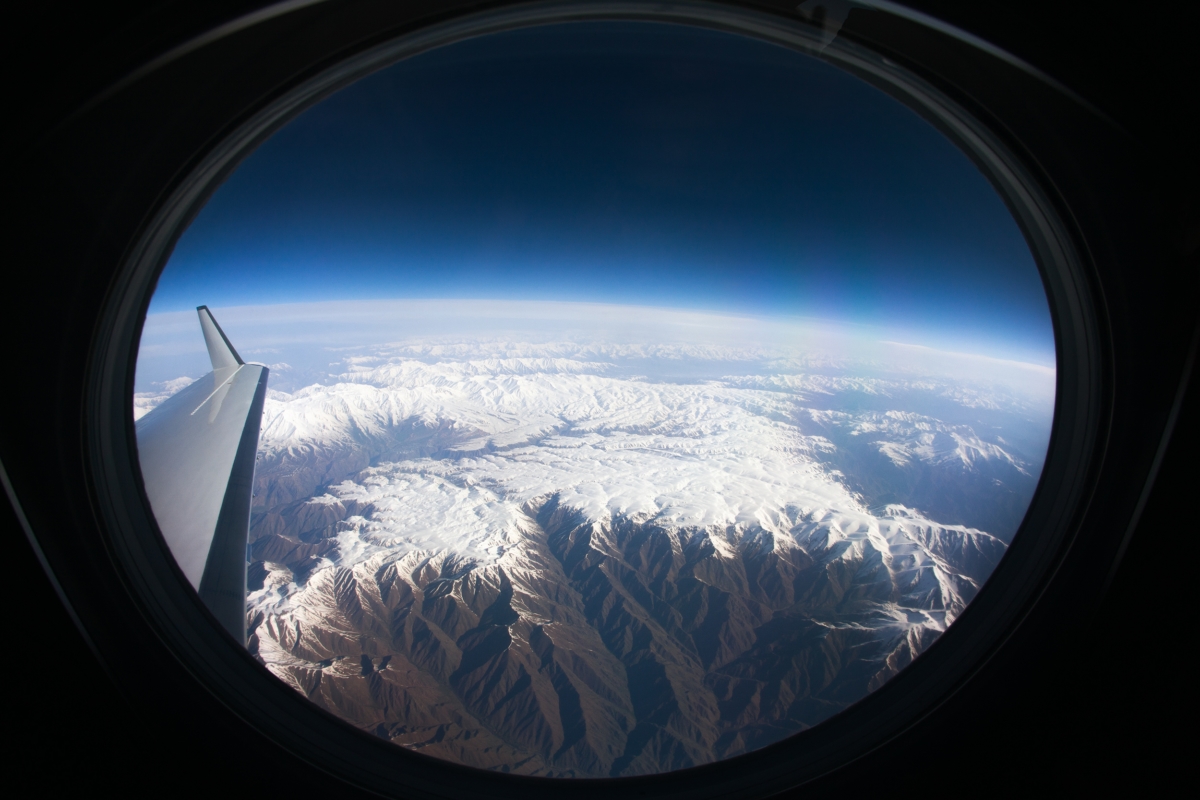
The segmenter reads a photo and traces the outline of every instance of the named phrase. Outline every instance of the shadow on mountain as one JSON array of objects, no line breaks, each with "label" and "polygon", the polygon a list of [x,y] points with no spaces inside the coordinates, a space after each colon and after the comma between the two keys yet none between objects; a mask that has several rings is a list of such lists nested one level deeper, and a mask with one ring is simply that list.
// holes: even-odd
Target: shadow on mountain
[{"label": "shadow on mountain", "polygon": [[[882,685],[927,647],[966,605],[1003,554],[1005,545],[986,533],[940,526],[897,509],[871,529],[848,527],[835,517],[797,514],[788,540],[760,529],[672,529],[641,519],[590,520],[554,495],[526,505],[531,535],[496,563],[480,564],[446,553],[382,554],[348,567],[324,564],[305,572],[343,520],[364,510],[331,502],[291,504],[262,517],[250,584],[261,588],[295,582],[289,610],[274,612],[264,605],[250,617],[251,648],[271,671],[314,702],[358,727],[420,752],[481,768],[557,777],[599,777],[656,773],[702,764],[761,747],[817,724]],[[274,531],[273,524],[291,525],[292,537]]]}]

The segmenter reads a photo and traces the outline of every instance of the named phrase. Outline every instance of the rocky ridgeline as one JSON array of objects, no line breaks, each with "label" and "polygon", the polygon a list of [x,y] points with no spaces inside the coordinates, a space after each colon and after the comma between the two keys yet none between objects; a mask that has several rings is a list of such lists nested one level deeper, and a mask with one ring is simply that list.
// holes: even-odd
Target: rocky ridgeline
[{"label": "rocky ridgeline", "polygon": [[328,498],[289,503],[257,519],[251,575],[250,646],[269,669],[312,701],[364,730],[426,754],[469,765],[536,775],[593,777],[655,773],[709,762],[769,744],[820,722],[885,682],[923,650],[968,603],[1004,552],[1003,542],[983,532],[934,524],[896,506],[873,518],[824,512],[798,514],[786,536],[760,529],[671,529],[637,518],[589,519],[552,495],[527,504],[521,542],[487,565],[442,552],[383,552],[347,567],[330,561],[337,532],[370,516],[371,508]]},{"label": "rocky ridgeline", "polygon": [[550,776],[596,777],[656,773],[710,762],[761,747],[819,723],[878,688],[925,650],[969,603],[1005,552],[1036,484],[1037,466],[1010,454],[1007,441],[975,431],[1010,431],[1015,412],[945,406],[957,422],[891,409],[930,402],[929,394],[864,379],[846,386],[810,376],[761,377],[691,384],[661,383],[586,374],[560,363],[477,362],[464,365],[405,362],[347,377],[347,383],[273,396],[265,415],[252,515],[248,612],[251,649],[271,671],[312,701],[365,731],[426,754],[481,768]]}]

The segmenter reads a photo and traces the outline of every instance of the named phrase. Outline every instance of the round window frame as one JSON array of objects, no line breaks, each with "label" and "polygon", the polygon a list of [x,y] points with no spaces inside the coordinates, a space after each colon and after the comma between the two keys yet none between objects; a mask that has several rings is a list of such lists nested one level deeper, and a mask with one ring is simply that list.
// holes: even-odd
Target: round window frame
[{"label": "round window frame", "polygon": [[108,547],[148,622],[194,677],[245,721],[292,752],[353,783],[384,794],[438,797],[463,793],[484,796],[521,791],[536,796],[562,791],[564,779],[533,778],[479,770],[408,751],[360,730],[302,698],[268,672],[211,617],[174,562],[152,516],[141,482],[132,414],[133,376],[141,331],[154,286],[179,236],[223,181],[264,140],[303,111],[356,80],[419,53],[467,38],[537,25],[616,20],[682,24],[746,35],[822,59],[890,94],[931,123],[969,156],[1003,199],[1024,234],[1043,279],[1055,331],[1058,371],[1052,435],[1038,488],[1008,553],[965,612],[928,650],[884,686],[819,725],[759,750],[689,769],[630,778],[568,779],[572,791],[602,795],[619,785],[630,791],[665,797],[757,796],[805,783],[867,753],[915,724],[976,673],[1031,608],[1070,548],[1105,429],[1103,330],[1077,240],[1042,184],[994,130],[930,82],[865,45],[839,37],[828,43],[813,25],[738,6],[698,2],[668,4],[541,2],[471,13],[417,27],[347,55],[269,100],[215,143],[164,198],[121,267],[95,337],[87,391],[87,456]]}]

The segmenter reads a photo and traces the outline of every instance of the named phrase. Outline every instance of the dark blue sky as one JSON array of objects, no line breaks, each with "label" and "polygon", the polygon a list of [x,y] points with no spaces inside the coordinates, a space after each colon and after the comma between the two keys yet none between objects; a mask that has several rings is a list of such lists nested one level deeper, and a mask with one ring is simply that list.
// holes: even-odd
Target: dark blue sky
[{"label": "dark blue sky", "polygon": [[159,284],[151,312],[188,308],[353,298],[446,297],[580,300],[831,318],[924,330],[942,343],[986,339],[1011,345],[1014,353],[1054,363],[1051,326],[1040,279],[1024,240],[998,196],[965,156],[913,112],[861,81],[812,58],[734,35],[648,23],[572,23],[488,36],[426,53],[370,76],[307,111],[254,152],[221,188],[183,236]]}]

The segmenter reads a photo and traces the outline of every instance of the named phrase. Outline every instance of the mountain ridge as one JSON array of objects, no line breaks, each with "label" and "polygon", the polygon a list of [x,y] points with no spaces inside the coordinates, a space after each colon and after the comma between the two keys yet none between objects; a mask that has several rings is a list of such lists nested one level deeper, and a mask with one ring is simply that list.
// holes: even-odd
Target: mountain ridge
[{"label": "mountain ridge", "polygon": [[[488,754],[507,752],[505,764],[529,774],[608,776],[682,768],[743,752],[813,725],[887,680],[960,613],[1003,552],[1003,544],[983,532],[940,527],[900,509],[876,526],[851,525],[831,514],[801,519],[789,544],[762,530],[740,531],[734,555],[714,544],[721,531],[657,528],[648,520],[617,519],[602,524],[551,497],[529,504],[525,539],[493,564],[480,565],[443,553],[378,554],[351,567],[318,566],[286,608],[271,604],[266,590],[252,607],[252,646],[272,671],[305,695],[351,722],[408,747],[488,768]],[[835,674],[813,682],[814,665],[832,658],[847,660]],[[395,688],[415,670],[431,678],[407,694]],[[415,704],[445,711],[444,716],[409,716]],[[490,744],[472,756],[463,742],[479,737]],[[349,670],[334,667],[338,658],[348,660]]]},{"label": "mountain ridge", "polygon": [[669,771],[737,755],[816,725],[877,689],[924,651],[976,595],[1007,548],[1036,484],[1040,430],[1029,399],[990,384],[924,376],[787,372],[782,353],[752,348],[492,344],[390,345],[342,357],[343,371],[327,383],[270,393],[264,414],[250,530],[247,618],[250,650],[282,681],[350,724],[407,748],[475,767],[553,777],[604,777]]}]

